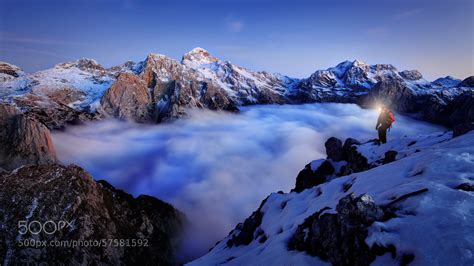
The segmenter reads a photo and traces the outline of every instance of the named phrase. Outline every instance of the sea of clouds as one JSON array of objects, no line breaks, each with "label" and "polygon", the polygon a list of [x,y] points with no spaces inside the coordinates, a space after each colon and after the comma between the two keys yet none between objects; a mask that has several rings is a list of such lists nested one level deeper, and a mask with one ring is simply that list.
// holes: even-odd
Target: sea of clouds
[{"label": "sea of clouds", "polygon": [[[53,132],[53,140],[60,160],[64,163],[74,163],[85,168],[98,180],[103,179],[133,195],[146,194],[155,196],[172,204],[186,215],[189,221],[179,253],[180,259],[185,261],[203,254],[219,240],[254,211],[268,194],[278,191],[288,192],[294,185],[297,174],[308,162],[325,156],[324,142],[328,137],[335,136],[343,140],[348,137],[364,140],[376,138],[375,124],[378,113],[374,110],[363,109],[353,104],[309,104],[305,105],[271,105],[246,107],[238,114],[200,110],[189,111],[189,117],[171,123],[156,125],[141,125],[113,120],[95,122],[80,126],[72,126],[63,131]],[[388,139],[403,135],[412,135],[444,130],[440,127],[397,115],[395,124],[389,135]]]}]

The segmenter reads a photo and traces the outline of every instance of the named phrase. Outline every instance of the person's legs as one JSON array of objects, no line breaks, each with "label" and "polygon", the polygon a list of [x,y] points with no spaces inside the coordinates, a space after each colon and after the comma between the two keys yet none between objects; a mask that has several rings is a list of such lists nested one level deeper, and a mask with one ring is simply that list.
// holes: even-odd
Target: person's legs
[{"label": "person's legs", "polygon": [[379,141],[382,143],[386,143],[387,142],[386,135],[387,131],[387,127],[386,127],[383,125],[378,128]]}]

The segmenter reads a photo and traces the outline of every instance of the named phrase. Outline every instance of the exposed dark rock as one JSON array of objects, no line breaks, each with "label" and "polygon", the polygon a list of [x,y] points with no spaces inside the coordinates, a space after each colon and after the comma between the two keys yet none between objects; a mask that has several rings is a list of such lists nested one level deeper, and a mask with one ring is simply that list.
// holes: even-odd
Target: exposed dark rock
[{"label": "exposed dark rock", "polygon": [[[304,169],[300,171],[296,179],[295,188],[290,191],[300,192],[305,189],[313,187],[323,183],[334,176],[342,176],[367,170],[375,166],[370,164],[369,164],[367,159],[361,153],[357,151],[357,146],[362,144],[355,139],[351,138],[346,139],[343,146],[339,139],[333,137],[328,139],[325,144],[328,155],[328,159],[321,163],[318,168],[314,171],[311,168],[311,164],[306,165]],[[333,163],[333,161],[343,161],[345,162],[336,173]],[[392,153],[390,153],[388,159],[391,159]]]},{"label": "exposed dark rock", "polygon": [[396,204],[410,197],[412,197],[426,192],[429,191],[427,188],[422,188],[424,189],[419,189],[419,190],[404,194],[396,197],[390,201],[390,202],[383,206],[383,208],[387,210],[391,208]]},{"label": "exposed dark rock", "polygon": [[473,192],[474,190],[474,184],[472,183],[463,183],[455,187],[455,189],[467,191]]},{"label": "exposed dark rock", "polygon": [[339,139],[334,137],[330,137],[325,143],[326,152],[327,156],[328,159],[332,159],[334,161],[339,161],[343,160],[343,150],[342,141]]},{"label": "exposed dark rock", "polygon": [[349,191],[349,190],[353,185],[355,182],[356,178],[353,178],[353,179],[344,183],[343,182],[343,187],[342,189],[344,193],[348,191]]},{"label": "exposed dark rock", "polygon": [[396,159],[397,154],[398,156],[398,152],[393,150],[388,150],[390,151],[385,152],[385,156],[382,161],[383,161],[384,164],[394,162]]},{"label": "exposed dark rock", "polygon": [[49,164],[56,161],[56,156],[49,130],[42,124],[33,118],[20,112],[16,107],[4,104],[0,104],[0,167],[9,170],[25,165]]},{"label": "exposed dark rock", "polygon": [[368,227],[374,222],[382,218],[384,215],[383,209],[376,205],[372,198],[366,194],[357,197],[352,193],[340,200],[336,208],[337,214],[323,213],[324,209],[307,218],[304,223],[299,226],[289,243],[289,248],[295,250],[307,252],[309,254],[330,262],[334,265],[368,265],[375,260],[376,255],[382,254],[380,246],[377,250],[369,248],[365,242],[368,232]]},{"label": "exposed dark rock", "polygon": [[474,76],[471,76],[464,79],[461,83],[460,82],[458,86],[463,87],[474,87]]},{"label": "exposed dark rock", "polygon": [[474,130],[474,122],[466,122],[468,123],[463,123],[456,126],[453,130],[453,137],[457,137],[465,134],[473,130]]},{"label": "exposed dark rock", "polygon": [[474,122],[474,90],[470,91],[467,91],[457,97],[446,105],[446,106],[439,115],[438,120],[442,123],[450,127],[453,127],[459,124],[463,123]]},{"label": "exposed dark rock", "polygon": [[343,146],[344,160],[348,162],[344,167],[343,171],[341,171],[341,175],[346,175],[351,173],[364,171],[369,169],[371,167],[368,163],[368,160],[361,153],[357,151],[357,147],[361,143],[356,140],[351,138],[347,138]]},{"label": "exposed dark rock", "polygon": [[259,228],[261,224],[263,216],[261,209],[266,202],[268,198],[268,196],[261,204],[257,210],[249,217],[242,223],[238,224],[235,229],[231,232],[232,238],[227,241],[226,245],[230,248],[234,246],[244,245],[248,245],[254,240],[259,239],[259,242],[262,243],[266,241],[266,236],[264,231]]},{"label": "exposed dark rock", "polygon": [[314,172],[311,168],[311,164],[306,165],[304,169],[300,171],[296,179],[295,188],[291,190],[295,192],[300,192],[308,188],[310,188],[326,182],[328,176],[334,175],[335,170],[331,162],[326,159]]},{"label": "exposed dark rock", "polygon": [[[173,244],[177,237],[177,233],[182,223],[183,216],[170,205],[155,198],[144,196],[134,198],[130,195],[114,188],[104,181],[95,182],[90,175],[77,166],[48,165],[25,167],[13,172],[0,174],[0,219],[2,223],[0,230],[0,260],[7,265],[15,265],[25,263],[41,264],[58,263],[68,265],[81,265],[93,263],[100,265],[174,265]],[[35,232],[40,230],[35,225],[49,221],[48,231],[41,230],[38,235],[26,230],[26,234],[19,234],[18,221],[24,221],[28,225],[32,224]],[[20,246],[20,241],[30,240],[48,244],[37,248]],[[74,247],[68,246],[56,247],[49,244],[63,242],[72,244],[74,240],[78,246]],[[61,220],[72,224],[55,230],[53,225],[58,225]],[[89,244],[77,244],[81,241]]]}]

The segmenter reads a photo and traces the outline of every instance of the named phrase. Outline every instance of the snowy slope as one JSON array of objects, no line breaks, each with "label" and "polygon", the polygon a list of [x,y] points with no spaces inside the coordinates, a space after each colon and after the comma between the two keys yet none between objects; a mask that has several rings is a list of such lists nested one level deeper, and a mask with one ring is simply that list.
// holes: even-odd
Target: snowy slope
[{"label": "snowy slope", "polygon": [[11,101],[13,97],[22,96],[28,93],[44,96],[65,89],[75,91],[83,96],[76,101],[68,103],[71,107],[79,109],[89,108],[94,109],[94,104],[97,104],[99,99],[115,80],[115,76],[110,72],[106,70],[94,60],[90,59],[81,59],[73,62],[59,64],[50,69],[36,72],[32,74],[21,76],[15,79],[0,83],[0,97],[4,100]]},{"label": "snowy slope", "polygon": [[[262,219],[257,231],[266,236],[265,241],[252,240],[250,244],[228,247],[227,242],[239,233],[239,229],[235,229],[206,255],[188,264],[191,265],[215,265],[219,264],[240,265],[324,265],[329,264],[306,253],[288,249],[288,243],[298,227],[308,217],[324,208],[330,208],[322,213],[335,213],[335,208],[339,200],[349,193],[360,195],[366,193],[373,197],[376,204],[384,205],[411,192],[428,189],[426,192],[403,199],[397,203],[396,217],[382,221],[376,221],[369,228],[365,243],[370,246],[375,244],[386,247],[392,245],[397,249],[394,257],[387,253],[376,258],[372,265],[399,265],[402,254],[410,254],[414,256],[413,265],[472,265],[474,261],[474,193],[455,188],[463,183],[474,183],[474,132],[452,139],[449,133],[441,133],[437,135],[419,136],[412,138],[406,137],[385,145],[379,146],[368,143],[359,147],[360,151],[373,160],[389,149],[398,148],[400,157],[395,162],[379,166],[367,171],[337,178],[325,183],[298,193],[272,193],[261,207]],[[346,193],[343,189],[347,183],[353,183]]]}]

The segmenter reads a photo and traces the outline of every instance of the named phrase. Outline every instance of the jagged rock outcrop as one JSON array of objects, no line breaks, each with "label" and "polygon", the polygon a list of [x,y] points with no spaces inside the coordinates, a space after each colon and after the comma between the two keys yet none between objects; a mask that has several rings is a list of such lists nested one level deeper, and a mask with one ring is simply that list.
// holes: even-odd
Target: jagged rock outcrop
[{"label": "jagged rock outcrop", "polygon": [[246,245],[250,244],[253,240],[257,240],[261,243],[265,242],[266,238],[265,232],[259,228],[261,224],[263,215],[262,211],[262,207],[266,202],[268,198],[264,199],[258,209],[249,217],[242,223],[238,224],[233,232],[231,232],[231,238],[225,244],[230,248],[234,246]]},{"label": "jagged rock outcrop", "polygon": [[337,138],[333,137],[330,137],[325,143],[325,147],[328,160],[329,159],[331,159],[335,161],[339,161],[343,160],[344,153],[343,148],[342,141]]},{"label": "jagged rock outcrop", "polygon": [[101,108],[99,112],[103,113],[108,116],[139,122],[151,122],[155,120],[154,113],[155,112],[153,103],[145,82],[138,76],[132,73],[123,73],[118,76],[117,80],[105,93],[101,100]]},{"label": "jagged rock outcrop", "polygon": [[368,265],[375,260],[376,256],[380,255],[380,251],[370,247],[365,243],[368,233],[368,227],[374,222],[383,218],[384,212],[382,208],[376,205],[372,197],[366,194],[357,197],[352,193],[339,200],[336,208],[337,214],[323,212],[328,209],[326,207],[307,218],[303,224],[299,225],[293,237],[288,244],[289,248],[300,251],[304,251],[313,256],[317,256],[323,260],[329,261],[333,265]]},{"label": "jagged rock outcrop", "polygon": [[[334,137],[330,137],[325,143],[327,158],[318,160],[306,165],[304,169],[300,171],[296,179],[295,187],[291,191],[299,192],[326,182],[335,177],[345,176],[350,174],[367,170],[375,166],[367,162],[367,158],[362,155],[357,149],[357,146],[362,144],[354,138],[348,138],[342,145],[342,141]],[[389,153],[387,159],[383,162],[391,162],[390,160],[394,160],[396,155]],[[335,162],[341,162],[337,168],[336,167]]]},{"label": "jagged rock outcrop", "polygon": [[295,188],[290,191],[300,192],[305,189],[313,187],[323,183],[327,181],[328,177],[332,176],[336,170],[330,160],[321,160],[320,164],[315,170],[311,163],[306,165],[304,169],[299,172],[296,179]]},{"label": "jagged rock outcrop", "polygon": [[453,137],[457,137],[465,134],[473,130],[474,130],[474,122],[466,122],[468,123],[463,123],[456,126],[453,130]]},{"label": "jagged rock outcrop", "polygon": [[11,80],[20,76],[20,75],[24,75],[24,73],[21,68],[20,68],[16,66],[15,65],[0,61],[0,82]]},{"label": "jagged rock outcrop", "polygon": [[5,169],[10,170],[26,165],[50,164],[56,162],[56,156],[49,130],[42,124],[32,117],[22,113],[14,106],[4,104],[0,104],[0,167]]},{"label": "jagged rock outcrop", "polygon": [[63,63],[57,65],[56,67],[61,68],[67,69],[72,68],[77,68],[84,71],[93,72],[95,71],[98,72],[105,74],[106,70],[103,66],[93,59],[86,58],[82,58],[76,61]]},{"label": "jagged rock outcrop", "polygon": [[468,77],[462,81],[460,82],[458,86],[463,87],[474,87],[474,76],[469,76],[471,77]]},{"label": "jagged rock outcrop", "polygon": [[[0,230],[0,260],[6,265],[14,265],[27,262],[35,264],[58,263],[73,265],[95,264],[100,265],[174,265],[173,245],[178,236],[178,232],[182,225],[183,215],[170,205],[155,198],[143,195],[136,198],[113,187],[104,181],[95,182],[90,175],[75,165],[65,166],[55,165],[24,167],[16,171],[0,173],[0,219],[2,223]],[[20,234],[19,221],[31,228]],[[28,240],[40,245],[36,247],[19,245]],[[44,225],[42,230],[38,224]]]}]

